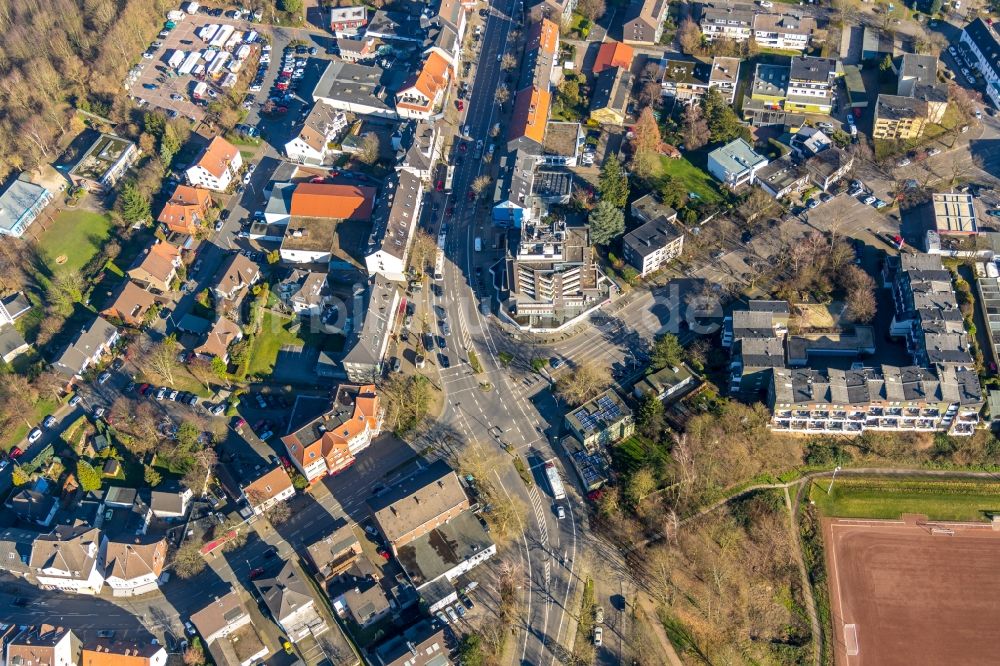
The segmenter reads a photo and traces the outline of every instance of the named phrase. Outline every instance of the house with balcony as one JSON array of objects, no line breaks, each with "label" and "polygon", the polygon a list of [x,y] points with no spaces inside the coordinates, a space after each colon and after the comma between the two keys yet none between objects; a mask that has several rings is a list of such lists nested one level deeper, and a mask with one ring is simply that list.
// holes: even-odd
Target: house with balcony
[{"label": "house with balcony", "polygon": [[218,192],[226,192],[243,167],[243,160],[240,151],[233,145],[220,136],[216,136],[212,139],[192,165],[185,172],[190,185]]},{"label": "house with balcony", "polygon": [[74,525],[60,525],[47,534],[40,535],[33,544],[30,560],[30,567],[38,585],[45,589],[53,589],[80,594],[98,595],[105,584],[105,565],[107,549],[107,539],[100,530],[83,523]]},{"label": "house with balcony", "polygon": [[734,190],[746,185],[752,185],[758,171],[768,163],[767,158],[756,153],[751,145],[742,138],[738,138],[725,145],[714,150],[709,153],[707,167],[710,174],[720,181],[727,187]]},{"label": "house with balcony", "polygon": [[585,447],[608,446],[631,436],[634,432],[635,425],[632,411],[613,389],[608,389],[593,399],[567,413],[564,418],[565,426]]}]

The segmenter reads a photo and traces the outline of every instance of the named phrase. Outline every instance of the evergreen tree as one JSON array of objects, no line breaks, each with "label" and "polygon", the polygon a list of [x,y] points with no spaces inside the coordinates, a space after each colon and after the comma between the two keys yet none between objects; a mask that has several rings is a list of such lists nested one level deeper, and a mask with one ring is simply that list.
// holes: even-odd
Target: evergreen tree
[{"label": "evergreen tree", "polygon": [[96,471],[94,467],[84,460],[78,460],[76,467],[76,476],[81,489],[86,492],[98,490],[102,484],[101,475]]},{"label": "evergreen tree", "polygon": [[624,233],[624,214],[621,208],[607,200],[601,200],[589,215],[590,239],[592,243],[600,245],[607,245],[613,240]]},{"label": "evergreen tree", "polygon": [[608,202],[617,208],[622,209],[626,206],[629,194],[629,188],[628,177],[617,157],[613,154],[605,162],[600,172],[598,183],[598,190],[601,200]]},{"label": "evergreen tree", "polygon": [[120,212],[124,220],[130,223],[143,222],[149,220],[151,215],[149,202],[142,194],[133,182],[130,182],[125,184],[119,196],[119,204]]}]

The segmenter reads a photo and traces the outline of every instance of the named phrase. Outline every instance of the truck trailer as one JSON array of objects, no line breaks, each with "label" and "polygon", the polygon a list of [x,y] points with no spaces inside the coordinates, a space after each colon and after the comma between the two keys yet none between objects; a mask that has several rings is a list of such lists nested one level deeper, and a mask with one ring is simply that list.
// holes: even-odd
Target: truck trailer
[{"label": "truck trailer", "polygon": [[199,38],[207,43],[212,40],[220,28],[219,24],[208,24],[203,26],[196,31]]}]

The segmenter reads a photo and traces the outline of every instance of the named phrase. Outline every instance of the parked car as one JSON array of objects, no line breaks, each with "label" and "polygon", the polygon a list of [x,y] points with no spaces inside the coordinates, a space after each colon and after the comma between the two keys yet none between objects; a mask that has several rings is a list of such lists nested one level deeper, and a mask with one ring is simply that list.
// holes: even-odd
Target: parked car
[{"label": "parked car", "polygon": [[49,415],[45,417],[42,425],[47,429],[49,429],[56,425],[57,421],[53,415]]},{"label": "parked car", "polygon": [[105,371],[99,375],[98,380],[98,384],[102,385],[106,383],[111,376],[111,372]]},{"label": "parked car", "polygon": [[158,389],[155,395],[156,400],[161,401],[163,400],[167,393],[167,387],[162,387]]},{"label": "parked car", "polygon": [[604,610],[603,606],[595,606],[595,613],[594,622],[597,624],[602,624],[604,621]]},{"label": "parked car", "polygon": [[82,397],[78,395],[74,395],[68,402],[69,406],[74,407],[79,404],[82,400]]},{"label": "parked car", "polygon": [[598,626],[594,628],[594,645],[597,647],[601,647],[603,643],[603,631],[602,627]]},{"label": "parked car", "polygon": [[33,443],[37,441],[43,434],[41,429],[36,427],[37,428],[32,429],[28,437],[28,442]]}]

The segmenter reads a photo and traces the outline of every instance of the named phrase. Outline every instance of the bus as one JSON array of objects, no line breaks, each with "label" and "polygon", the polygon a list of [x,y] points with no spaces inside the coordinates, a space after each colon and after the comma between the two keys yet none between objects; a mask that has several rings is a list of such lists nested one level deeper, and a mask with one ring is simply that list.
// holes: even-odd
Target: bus
[{"label": "bus", "polygon": [[452,192],[454,173],[455,169],[454,165],[448,165],[447,169],[445,182],[444,187],[444,192]]},{"label": "bus", "polygon": [[434,279],[438,281],[443,280],[443,274],[444,262],[445,256],[443,250],[439,249],[436,254],[435,264],[434,269]]}]

